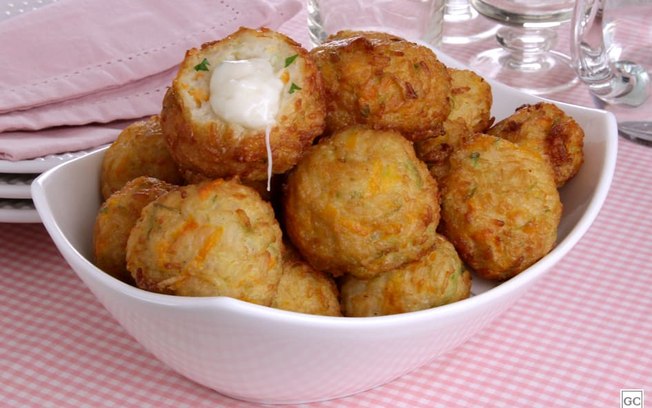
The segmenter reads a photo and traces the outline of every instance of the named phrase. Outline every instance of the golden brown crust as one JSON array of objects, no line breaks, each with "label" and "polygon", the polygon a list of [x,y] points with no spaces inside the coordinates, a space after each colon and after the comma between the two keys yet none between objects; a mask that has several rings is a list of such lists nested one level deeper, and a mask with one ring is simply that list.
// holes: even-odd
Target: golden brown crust
[{"label": "golden brown crust", "polygon": [[493,101],[491,86],[479,75],[473,71],[450,68],[447,69],[451,77],[451,111],[448,117],[449,122],[462,119],[474,133],[481,133],[486,131],[492,124],[494,119],[491,115],[491,109]]},{"label": "golden brown crust", "polygon": [[289,244],[284,246],[283,257],[283,272],[276,293],[270,307],[302,313],[331,316],[341,316],[338,290],[332,276],[316,270],[306,263]]},{"label": "golden brown crust", "polygon": [[[282,185],[283,181],[282,175],[274,175],[270,181],[270,190],[267,189],[267,180],[244,180],[236,176],[232,178],[234,180],[253,189],[266,201],[272,201],[275,192],[279,191]],[[198,173],[195,173],[189,170],[182,171],[184,181],[187,184],[198,184],[202,182],[209,181],[214,179]]]},{"label": "golden brown crust", "polygon": [[134,122],[121,131],[118,137],[107,150],[103,158],[100,177],[102,197],[106,199],[121,188],[129,181],[140,176],[150,176],[177,185],[182,183],[182,178],[176,164],[169,153],[165,139],[162,132],[159,116],[155,115],[147,119]]},{"label": "golden brown crust", "polygon": [[177,187],[152,177],[141,176],[129,181],[122,188],[111,195],[101,206],[96,217],[93,235],[94,261],[95,265],[107,273],[127,283],[133,284],[133,280],[126,268],[126,248],[129,235],[141,214],[142,208],[163,194]]},{"label": "golden brown crust", "polygon": [[514,114],[494,125],[487,133],[509,140],[537,152],[542,155],[551,166],[553,170],[557,187],[561,187],[578,172],[583,162],[583,148],[584,132],[577,122],[552,103],[541,102],[534,105],[524,105],[517,109]]},{"label": "golden brown crust", "polygon": [[410,140],[415,141],[438,134],[442,124],[450,112],[450,75],[431,49],[382,33],[345,32],[333,40],[311,50],[324,80],[328,105],[327,132],[332,132],[357,124],[373,128],[399,131]]},{"label": "golden brown crust", "polygon": [[472,71],[448,68],[451,79],[451,111],[442,128],[441,134],[426,138],[415,143],[415,148],[418,157],[426,163],[431,173],[438,182],[444,178],[449,169],[448,157],[461,145],[471,138],[474,133],[482,132],[492,125],[494,118],[490,116],[493,99],[490,85],[480,76]]},{"label": "golden brown crust", "polygon": [[132,230],[127,245],[127,267],[139,287],[150,291],[187,296],[227,296],[263,305],[270,305],[282,272],[281,250],[282,246],[280,228],[270,205],[261,199],[255,191],[234,181],[216,180],[185,186],[162,196],[145,207],[140,218]]},{"label": "golden brown crust", "polygon": [[460,119],[450,120],[444,121],[443,132],[440,136],[428,138],[415,143],[415,149],[417,156],[427,164],[430,172],[436,180],[440,183],[449,171],[449,156],[463,144],[471,138],[473,134],[464,120]]},{"label": "golden brown crust", "polygon": [[492,136],[478,134],[450,156],[450,170],[442,186],[442,232],[454,245],[463,261],[484,278],[502,280],[516,275],[548,253],[554,246],[562,210],[562,206],[551,169],[538,154],[506,140]]},{"label": "golden brown crust", "polygon": [[[250,129],[238,124],[225,121],[213,112],[208,101],[211,70],[225,60],[256,58],[265,58],[269,60],[275,71],[282,72],[281,78],[286,82],[281,93],[281,106],[274,125],[271,129],[270,140],[274,173],[283,173],[295,165],[305,150],[324,130],[325,108],[324,93],[321,77],[314,62],[305,49],[284,35],[267,29],[255,30],[243,28],[221,40],[204,44],[198,49],[192,49],[187,52],[172,86],[165,95],[161,115],[163,127],[172,155],[182,168],[212,178],[237,176],[249,180],[265,180],[267,176],[267,153],[265,141],[266,129]],[[197,71],[193,68],[205,58],[209,61],[209,71]],[[285,58],[296,56],[291,65],[284,67]],[[293,83],[302,89],[289,92]]]},{"label": "golden brown crust", "polygon": [[403,313],[427,309],[465,299],[470,295],[471,283],[471,274],[462,263],[452,244],[441,235],[437,235],[436,243],[426,255],[415,261],[367,280],[360,279],[350,276],[345,276],[341,288],[342,308],[344,316],[354,316],[358,317],[375,316]]},{"label": "golden brown crust", "polygon": [[356,127],[341,131],[313,146],[293,171],[289,174],[284,194],[284,206],[285,224],[288,235],[304,258],[316,269],[328,271],[335,275],[350,273],[362,278],[370,277],[416,259],[429,250],[435,239],[436,227],[439,221],[439,201],[437,185],[424,163],[417,159],[411,144],[397,132],[372,130]]}]

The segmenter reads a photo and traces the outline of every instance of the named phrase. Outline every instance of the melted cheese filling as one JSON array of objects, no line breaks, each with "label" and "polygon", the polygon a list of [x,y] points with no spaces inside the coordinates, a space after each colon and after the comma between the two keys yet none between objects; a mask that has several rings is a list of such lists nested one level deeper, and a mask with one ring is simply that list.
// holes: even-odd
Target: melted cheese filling
[{"label": "melted cheese filling", "polygon": [[251,129],[259,129],[275,123],[276,118],[280,105],[280,97],[284,84],[274,71],[272,66],[268,60],[260,58],[232,61],[225,61],[215,68],[210,79],[210,92],[209,101],[213,111],[228,122],[236,123]]},{"label": "melted cheese filling", "polygon": [[246,60],[224,61],[214,69],[210,81],[210,92],[209,101],[212,111],[228,122],[235,123],[251,129],[265,128],[265,139],[268,161],[268,175],[267,190],[270,190],[272,171],[272,154],[270,142],[270,134],[272,126],[276,123],[276,119],[280,106],[281,92],[284,86],[282,81],[275,72],[269,61],[261,58],[255,58]]}]

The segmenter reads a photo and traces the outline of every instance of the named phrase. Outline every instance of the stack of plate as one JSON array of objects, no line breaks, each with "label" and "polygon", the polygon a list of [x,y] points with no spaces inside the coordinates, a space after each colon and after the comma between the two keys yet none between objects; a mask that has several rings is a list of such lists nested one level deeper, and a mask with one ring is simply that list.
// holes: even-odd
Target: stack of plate
[{"label": "stack of plate", "polygon": [[41,221],[32,201],[30,187],[32,182],[39,174],[64,162],[91,152],[87,150],[77,152],[46,156],[28,160],[16,161],[0,160],[0,222],[17,223],[40,223]]},{"label": "stack of plate", "polygon": [[[85,153],[81,152],[45,157],[22,161],[14,161],[0,160],[0,222],[31,223],[41,222],[31,199],[30,184],[40,173],[69,159]],[[9,0],[0,0],[0,21],[28,12],[48,4],[58,0],[23,0],[19,1]]]}]

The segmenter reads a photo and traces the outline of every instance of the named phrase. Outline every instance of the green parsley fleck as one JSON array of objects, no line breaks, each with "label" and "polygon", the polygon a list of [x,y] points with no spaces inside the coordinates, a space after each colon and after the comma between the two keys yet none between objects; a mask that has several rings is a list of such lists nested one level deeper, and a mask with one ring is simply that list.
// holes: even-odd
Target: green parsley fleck
[{"label": "green parsley fleck", "polygon": [[292,94],[297,91],[303,89],[297,85],[293,82],[292,83],[289,89],[289,94]]},{"label": "green parsley fleck", "polygon": [[411,174],[416,180],[417,187],[421,188],[423,185],[423,181],[421,175],[418,170],[414,163],[415,162],[408,160],[410,161],[405,162],[405,166]]},{"label": "green parsley fleck", "polygon": [[284,67],[286,68],[294,62],[298,56],[298,54],[295,54],[291,56],[286,58]]},{"label": "green parsley fleck", "polygon": [[197,71],[209,71],[208,65],[211,65],[205,57],[200,63],[194,66],[194,70]]},{"label": "green parsley fleck", "polygon": [[363,196],[362,192],[358,191],[351,191],[349,194],[350,199],[355,200],[359,200],[363,198]]},{"label": "green parsley fleck", "polygon": [[472,164],[474,167],[477,166],[479,157],[480,157],[480,153],[478,152],[472,152],[469,157],[472,161]]}]

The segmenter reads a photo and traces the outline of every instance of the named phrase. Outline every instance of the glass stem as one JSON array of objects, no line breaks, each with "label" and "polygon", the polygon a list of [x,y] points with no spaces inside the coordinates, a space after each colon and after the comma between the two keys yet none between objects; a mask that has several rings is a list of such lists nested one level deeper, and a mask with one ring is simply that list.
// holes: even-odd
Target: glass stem
[{"label": "glass stem", "polygon": [[472,20],[478,16],[478,12],[472,7],[468,0],[445,0],[444,17],[445,22],[460,22]]},{"label": "glass stem", "polygon": [[536,28],[502,27],[496,32],[496,37],[499,44],[507,51],[509,57],[502,63],[512,69],[528,72],[545,70],[548,66],[547,53],[552,49],[556,42],[557,36],[554,30],[547,28]]}]

